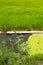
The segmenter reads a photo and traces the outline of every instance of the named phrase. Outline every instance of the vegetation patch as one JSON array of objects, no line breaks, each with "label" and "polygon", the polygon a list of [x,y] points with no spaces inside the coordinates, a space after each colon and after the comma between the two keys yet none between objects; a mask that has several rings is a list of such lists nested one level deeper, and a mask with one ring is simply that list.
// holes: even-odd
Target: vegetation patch
[{"label": "vegetation patch", "polygon": [[[42,38],[43,38],[43,34],[33,34],[32,36],[29,37],[29,40],[26,42],[21,43],[21,42],[17,41],[17,43],[14,44],[10,43],[10,46],[9,45],[6,45],[5,41],[0,42],[0,65],[43,65],[43,51],[42,50],[43,48],[41,44],[42,44]],[[38,48],[38,52],[37,53],[35,49],[34,50],[31,44],[35,45],[35,48]],[[39,45],[39,43],[38,43],[38,47],[36,46],[37,45],[37,41],[39,41],[40,40],[40,45]],[[33,40],[34,41],[35,40],[35,43],[32,43],[31,41]],[[19,37],[16,38],[19,40]],[[39,49],[39,46],[41,46]],[[29,48],[30,46],[31,48]],[[41,51],[40,51],[41,48]],[[35,37],[35,38],[34,37]],[[31,39],[31,40],[30,39]],[[30,40],[30,41],[29,41]],[[30,42],[31,42],[31,43]],[[36,44],[36,45],[35,44]],[[34,51],[35,51],[35,52]],[[30,53],[31,52],[31,53]]]},{"label": "vegetation patch", "polygon": [[27,42],[27,45],[28,53],[30,53],[30,55],[41,54],[43,54],[43,34],[32,34],[29,38]]},{"label": "vegetation patch", "polygon": [[43,30],[43,0],[1,0],[0,3],[0,29],[1,31],[4,30],[2,31],[15,30]]}]

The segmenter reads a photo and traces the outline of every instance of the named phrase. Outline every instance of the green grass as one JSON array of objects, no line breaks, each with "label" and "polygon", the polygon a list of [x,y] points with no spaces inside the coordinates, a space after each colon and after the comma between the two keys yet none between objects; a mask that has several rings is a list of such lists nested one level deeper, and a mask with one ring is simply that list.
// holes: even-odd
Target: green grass
[{"label": "green grass", "polygon": [[43,0],[0,0],[0,30],[5,30],[3,31],[10,30],[43,30]]}]

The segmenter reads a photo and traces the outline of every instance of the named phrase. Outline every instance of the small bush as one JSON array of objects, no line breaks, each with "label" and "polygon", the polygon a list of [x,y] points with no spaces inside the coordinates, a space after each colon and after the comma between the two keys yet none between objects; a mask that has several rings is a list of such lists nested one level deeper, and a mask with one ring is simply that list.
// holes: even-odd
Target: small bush
[{"label": "small bush", "polygon": [[5,42],[3,43],[4,42],[0,43],[0,65],[29,65],[26,63],[28,63],[26,59],[27,58],[29,57],[27,57],[28,55],[25,49],[25,44],[24,43],[22,44],[18,44],[20,43],[16,44],[16,49],[18,49],[18,52],[15,52],[14,47],[15,46],[8,48],[10,47],[5,45],[7,44]]}]

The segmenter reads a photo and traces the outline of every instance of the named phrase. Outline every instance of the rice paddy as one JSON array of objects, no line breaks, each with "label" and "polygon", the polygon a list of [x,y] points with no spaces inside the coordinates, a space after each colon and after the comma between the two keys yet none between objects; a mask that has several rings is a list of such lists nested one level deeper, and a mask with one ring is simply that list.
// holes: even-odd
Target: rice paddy
[{"label": "rice paddy", "polygon": [[0,0],[0,30],[5,30],[3,31],[12,30],[43,30],[43,0]]}]

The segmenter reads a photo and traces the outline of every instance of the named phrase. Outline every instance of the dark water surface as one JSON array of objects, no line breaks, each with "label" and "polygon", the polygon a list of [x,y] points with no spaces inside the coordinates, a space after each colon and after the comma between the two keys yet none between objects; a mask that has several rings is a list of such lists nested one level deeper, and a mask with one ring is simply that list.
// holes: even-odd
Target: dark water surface
[{"label": "dark water surface", "polygon": [[16,33],[12,34],[0,34],[0,42],[4,42],[8,44],[11,43],[15,43],[22,42],[20,43],[27,41],[29,36],[32,34],[26,34],[28,33],[23,34],[25,33],[15,34]]}]

